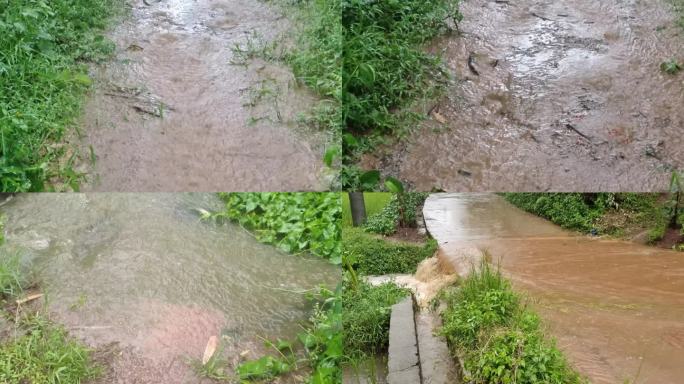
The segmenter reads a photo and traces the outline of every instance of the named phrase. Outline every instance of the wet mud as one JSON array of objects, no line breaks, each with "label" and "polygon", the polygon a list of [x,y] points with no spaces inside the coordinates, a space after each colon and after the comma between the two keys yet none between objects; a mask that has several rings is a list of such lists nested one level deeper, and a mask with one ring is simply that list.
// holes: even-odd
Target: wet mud
[{"label": "wet mud", "polygon": [[244,358],[256,358],[266,351],[261,338],[294,339],[313,309],[303,292],[321,285],[334,286],[340,279],[339,270],[323,260],[283,254],[270,246],[259,243],[238,226],[214,224],[200,221],[197,209],[216,210],[222,205],[215,196],[200,194],[50,194],[18,195],[3,206],[7,232],[5,247],[20,253],[36,274],[41,291],[47,295],[48,308],[54,319],[66,326],[70,333],[97,350],[97,358],[108,366],[99,383],[202,383],[191,369],[190,362],[201,360],[208,341],[213,335],[220,338],[224,357],[232,367]]},{"label": "wet mud", "polygon": [[642,191],[665,190],[672,170],[684,168],[684,107],[684,73],[669,75],[660,71],[660,64],[668,59],[684,59],[684,32],[675,22],[675,15],[668,1],[566,0],[534,0],[508,1],[467,0],[460,3],[465,18],[460,27],[462,34],[447,36],[435,42],[430,51],[442,55],[455,80],[437,106],[426,108],[430,115],[427,121],[406,140],[361,160],[364,167],[383,169],[387,173],[405,180],[417,190],[429,190],[434,187],[450,191]]},{"label": "wet mud", "polygon": [[515,208],[496,195],[472,194],[438,194],[427,198],[424,211],[428,230],[439,241],[441,258],[448,262],[464,248],[475,247],[489,252],[493,261],[499,263],[516,288],[527,295],[530,304],[540,313],[548,329],[575,368],[593,383],[679,383],[684,374],[684,258],[680,253],[623,241],[594,239],[567,232],[544,220]]},{"label": "wet mud", "polygon": [[[98,191],[238,191],[313,190],[325,189],[328,182],[322,159],[328,135],[305,127],[297,120],[317,101],[313,95],[297,83],[291,72],[281,64],[245,57],[245,49],[259,49],[274,42],[279,42],[274,55],[289,43],[294,25],[274,6],[261,1],[197,0],[168,0],[131,3],[130,14],[110,33],[116,48],[115,59],[92,68],[96,87],[86,107],[81,130],[84,135],[81,153],[89,157],[81,166],[92,175],[83,189]],[[244,53],[237,53],[234,47],[240,47]]]}]

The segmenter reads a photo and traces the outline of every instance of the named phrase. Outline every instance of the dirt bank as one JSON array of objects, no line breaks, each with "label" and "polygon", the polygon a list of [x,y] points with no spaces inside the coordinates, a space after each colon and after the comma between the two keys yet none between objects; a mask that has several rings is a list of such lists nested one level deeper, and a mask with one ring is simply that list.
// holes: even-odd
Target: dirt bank
[{"label": "dirt bank", "polygon": [[666,75],[659,68],[661,63],[672,58],[684,60],[684,31],[676,25],[674,12],[666,1],[568,0],[526,0],[514,1],[464,0],[461,7],[465,18],[461,25],[462,35],[448,36],[436,42],[431,50],[443,54],[447,65],[457,79],[432,112],[430,119],[405,142],[386,149],[390,154],[364,158],[364,166],[381,168],[387,173],[408,181],[415,189],[426,190],[436,187],[447,190],[542,191],[550,190],[593,191],[639,191],[666,190],[672,168],[684,168],[684,143],[681,132],[684,122],[684,74]]}]

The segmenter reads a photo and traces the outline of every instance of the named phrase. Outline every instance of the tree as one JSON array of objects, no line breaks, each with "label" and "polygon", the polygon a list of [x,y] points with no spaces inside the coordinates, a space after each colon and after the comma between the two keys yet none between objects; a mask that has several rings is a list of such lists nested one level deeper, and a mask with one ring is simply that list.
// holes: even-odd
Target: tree
[{"label": "tree", "polygon": [[363,192],[349,192],[348,194],[349,196],[350,206],[352,217],[353,226],[357,227],[361,225],[365,222],[366,218],[366,214],[364,197]]}]

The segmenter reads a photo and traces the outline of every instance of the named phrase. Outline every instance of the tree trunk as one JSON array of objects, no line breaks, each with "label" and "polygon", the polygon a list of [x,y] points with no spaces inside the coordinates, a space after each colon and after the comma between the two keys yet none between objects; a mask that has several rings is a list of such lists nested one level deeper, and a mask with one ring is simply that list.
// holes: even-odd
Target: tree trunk
[{"label": "tree trunk", "polygon": [[363,192],[349,192],[349,198],[352,217],[353,225],[355,228],[363,224],[366,218],[365,203],[364,199]]}]

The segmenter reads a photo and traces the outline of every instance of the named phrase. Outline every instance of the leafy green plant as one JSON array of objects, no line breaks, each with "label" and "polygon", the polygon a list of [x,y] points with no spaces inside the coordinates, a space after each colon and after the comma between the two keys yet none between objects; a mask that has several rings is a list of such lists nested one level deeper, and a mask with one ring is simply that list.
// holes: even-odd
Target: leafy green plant
[{"label": "leafy green plant", "polygon": [[121,0],[48,0],[25,1],[0,0],[0,78],[0,186],[1,192],[41,191],[50,188],[47,184],[48,179],[55,176],[63,180],[73,189],[77,189],[80,177],[73,169],[69,161],[60,166],[58,161],[67,154],[67,145],[62,142],[80,112],[83,96],[91,83],[84,62],[101,60],[112,53],[114,45],[103,37],[103,31],[113,13],[120,8]]},{"label": "leafy green plant", "polygon": [[675,59],[671,59],[660,64],[660,70],[668,74],[673,75],[677,74],[678,72],[682,70],[682,65]]},{"label": "leafy green plant", "polygon": [[380,275],[396,273],[414,273],[418,265],[421,261],[434,255],[438,245],[434,239],[430,239],[423,245],[391,241],[387,241],[369,234],[365,233],[357,228],[347,228],[343,231],[342,240],[343,258],[359,273],[370,275]]},{"label": "leafy green plant", "polygon": [[557,224],[565,228],[578,230],[588,232],[594,227],[592,222],[606,212],[607,206],[606,202],[609,194],[585,195],[578,193],[506,193],[503,197],[511,203],[524,210],[548,219]]},{"label": "leafy green plant", "polygon": [[340,195],[329,193],[223,193],[219,195],[226,204],[225,210],[212,214],[215,219],[227,219],[237,222],[255,235],[257,239],[265,243],[271,244],[288,253],[308,252],[327,259],[336,264],[340,264],[340,230],[339,223],[341,216]]},{"label": "leafy green plant", "polygon": [[266,380],[297,370],[302,365],[310,366],[311,372],[306,383],[313,384],[323,384],[341,382],[341,373],[340,364],[343,356],[342,333],[342,315],[341,286],[334,292],[326,289],[321,289],[310,320],[310,324],[299,334],[298,338],[303,348],[303,355],[300,359],[295,350],[295,346],[287,341],[267,342],[267,345],[277,352],[277,356],[266,355],[259,358],[241,363],[236,369],[239,380],[248,382]]},{"label": "leafy green plant", "polygon": [[481,384],[498,383],[540,384],[545,383],[571,384],[584,383],[584,379],[571,369],[564,357],[552,341],[547,340],[542,333],[538,316],[524,306],[521,299],[512,289],[509,282],[504,278],[499,270],[495,270],[484,262],[458,285],[442,293],[442,299],[446,302],[447,308],[443,315],[443,326],[440,331],[447,339],[451,348],[463,357],[464,368],[470,373],[470,377],[464,378],[469,382]]},{"label": "leafy green plant", "polygon": [[364,230],[368,232],[386,235],[390,235],[396,232],[397,227],[417,227],[416,215],[417,211],[423,206],[425,200],[429,194],[421,192],[408,192],[410,193],[393,194],[391,199],[379,213],[372,215],[368,217],[364,226]]}]

